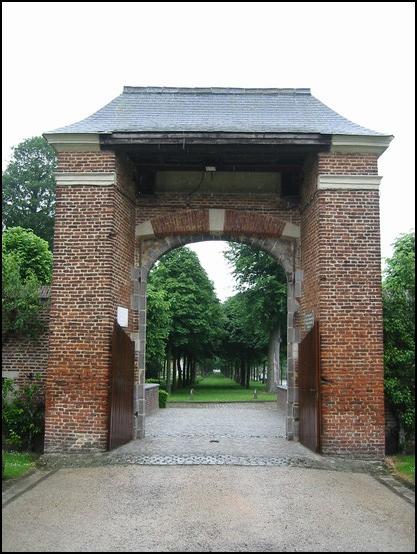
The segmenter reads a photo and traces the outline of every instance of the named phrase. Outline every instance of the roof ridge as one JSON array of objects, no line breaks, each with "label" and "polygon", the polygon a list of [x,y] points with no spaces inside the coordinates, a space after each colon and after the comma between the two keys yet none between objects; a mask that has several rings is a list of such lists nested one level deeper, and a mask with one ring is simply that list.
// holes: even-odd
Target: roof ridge
[{"label": "roof ridge", "polygon": [[311,95],[311,88],[248,88],[226,87],[152,87],[130,86],[123,86],[123,94],[152,93],[171,93],[212,94],[298,94]]}]

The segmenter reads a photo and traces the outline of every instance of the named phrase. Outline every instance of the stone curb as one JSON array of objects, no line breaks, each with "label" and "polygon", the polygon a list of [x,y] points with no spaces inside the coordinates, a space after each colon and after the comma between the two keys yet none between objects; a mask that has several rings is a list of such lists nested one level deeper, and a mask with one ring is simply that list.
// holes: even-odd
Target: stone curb
[{"label": "stone curb", "polygon": [[26,492],[31,489],[57,471],[58,470],[46,471],[40,471],[35,469],[35,470],[26,475],[21,478],[17,479],[13,482],[7,483],[5,490],[2,491],[2,507],[4,507],[17,498]]},{"label": "stone curb", "polygon": [[378,481],[390,489],[395,493],[411,504],[415,506],[415,491],[411,489],[393,476],[391,475],[380,475],[375,477],[377,481]]}]

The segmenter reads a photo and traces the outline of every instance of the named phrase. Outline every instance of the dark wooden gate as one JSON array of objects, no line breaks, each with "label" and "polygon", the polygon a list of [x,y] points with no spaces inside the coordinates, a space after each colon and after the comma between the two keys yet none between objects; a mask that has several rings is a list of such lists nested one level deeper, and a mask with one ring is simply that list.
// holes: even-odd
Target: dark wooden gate
[{"label": "dark wooden gate", "polygon": [[133,399],[134,377],[134,343],[119,325],[115,323],[112,339],[112,369],[110,403],[110,422],[108,446],[109,450],[117,447],[131,440],[133,433]]},{"label": "dark wooden gate", "polygon": [[320,344],[319,325],[317,321],[313,327],[300,344],[299,353],[298,375],[299,397],[299,437],[302,444],[315,452],[320,452],[320,417],[321,413],[320,398]]}]

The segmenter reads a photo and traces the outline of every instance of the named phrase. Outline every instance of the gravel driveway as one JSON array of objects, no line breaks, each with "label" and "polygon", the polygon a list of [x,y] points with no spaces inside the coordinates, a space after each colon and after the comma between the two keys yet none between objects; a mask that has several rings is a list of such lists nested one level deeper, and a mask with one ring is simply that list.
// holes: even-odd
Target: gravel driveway
[{"label": "gravel driveway", "polygon": [[293,552],[297,551],[312,552],[414,552],[414,508],[369,475],[322,470],[281,467],[202,466],[113,466],[59,470],[8,504],[3,511],[3,551],[10,552],[111,552],[211,552]]},{"label": "gravel driveway", "polygon": [[32,488],[8,501],[3,510],[3,551],[75,552],[211,552],[315,552],[410,552],[414,551],[414,507],[370,475],[346,470],[354,468],[312,453],[300,444],[285,440],[285,419],[274,404],[231,404],[169,408],[147,418],[147,439],[132,442],[96,459],[93,467],[67,467],[51,473]]}]

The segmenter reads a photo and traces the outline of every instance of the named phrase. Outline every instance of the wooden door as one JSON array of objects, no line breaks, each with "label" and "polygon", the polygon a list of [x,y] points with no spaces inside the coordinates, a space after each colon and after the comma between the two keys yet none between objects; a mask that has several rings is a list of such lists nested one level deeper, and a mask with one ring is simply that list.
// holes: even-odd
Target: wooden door
[{"label": "wooden door", "polygon": [[123,329],[115,322],[112,339],[112,368],[110,402],[110,422],[108,446],[109,450],[124,444],[132,439],[133,431],[133,401],[134,379],[134,343]]},{"label": "wooden door", "polygon": [[320,342],[319,325],[316,321],[313,327],[300,344],[299,353],[298,375],[299,397],[299,437],[302,444],[315,452],[320,452],[320,422],[321,418],[320,391]]}]

